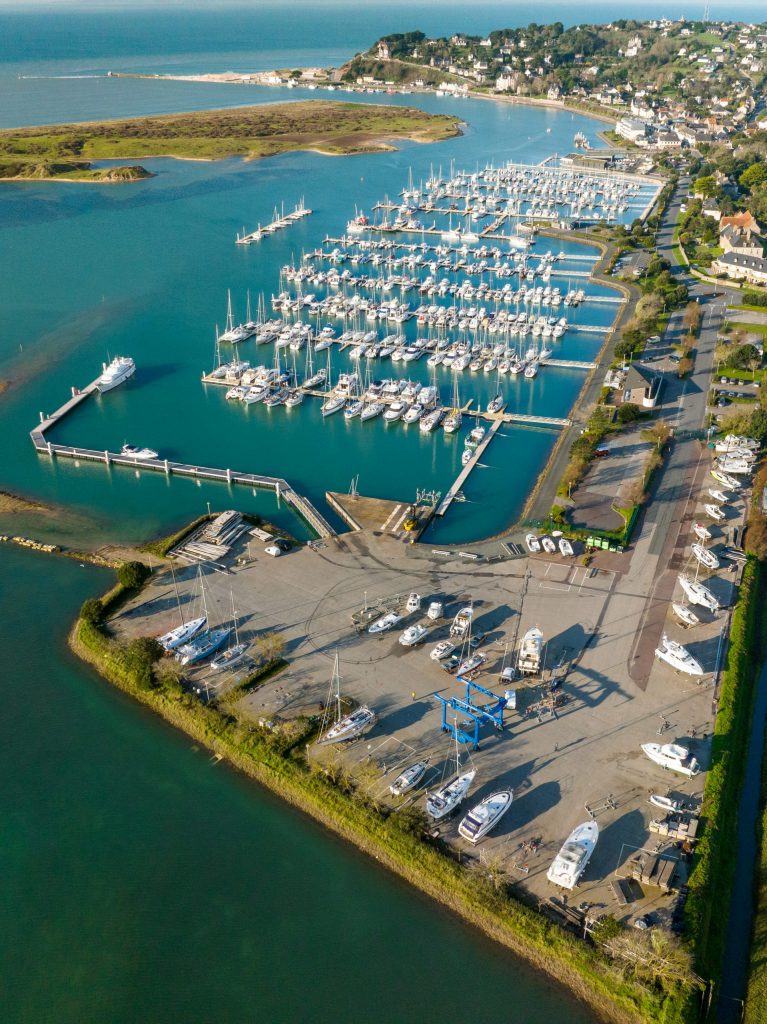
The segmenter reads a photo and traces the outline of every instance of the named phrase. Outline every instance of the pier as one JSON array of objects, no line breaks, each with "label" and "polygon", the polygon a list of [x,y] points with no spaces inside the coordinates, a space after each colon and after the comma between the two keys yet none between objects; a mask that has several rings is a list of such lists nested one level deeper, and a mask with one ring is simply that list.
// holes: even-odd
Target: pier
[{"label": "pier", "polygon": [[84,390],[73,389],[72,397],[48,417],[41,416],[41,422],[29,434],[37,452],[53,458],[61,457],[81,461],[102,463],[108,467],[113,465],[164,473],[168,476],[174,475],[198,479],[272,490],[278,498],[287,502],[309,525],[320,538],[335,537],[335,531],[308,499],[294,490],[285,479],[247,472],[182,463],[159,458],[155,459],[135,459],[120,453],[55,444],[46,439],[45,432],[56,424],[88,397],[98,391],[97,382],[93,381]]},{"label": "pier", "polygon": [[495,435],[505,420],[498,416],[494,420],[482,442],[475,449],[471,458],[461,470],[458,476],[440,503],[435,514],[440,517],[444,516],[473,470],[486,450]]},{"label": "pier", "polygon": [[[302,218],[311,215],[313,211],[305,207],[302,200],[291,213],[284,214],[284,205],[282,216],[276,216],[274,220],[263,227],[259,226],[256,230],[246,234],[243,228],[243,234],[236,236],[235,243],[239,245],[248,245],[261,240],[265,236],[285,228]],[[275,215],[277,211],[275,207]]]}]

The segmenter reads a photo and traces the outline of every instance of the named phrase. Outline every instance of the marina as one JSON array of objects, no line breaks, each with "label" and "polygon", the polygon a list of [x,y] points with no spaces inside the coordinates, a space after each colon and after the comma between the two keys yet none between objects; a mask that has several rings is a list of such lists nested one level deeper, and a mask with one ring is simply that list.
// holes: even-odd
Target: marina
[{"label": "marina", "polygon": [[259,225],[253,232],[246,233],[244,227],[242,233],[238,233],[234,242],[239,245],[249,245],[260,241],[267,236],[289,227],[298,220],[311,215],[313,211],[305,206],[303,197],[292,211],[285,214],[283,205],[281,214],[275,208],[272,221],[263,226]]}]

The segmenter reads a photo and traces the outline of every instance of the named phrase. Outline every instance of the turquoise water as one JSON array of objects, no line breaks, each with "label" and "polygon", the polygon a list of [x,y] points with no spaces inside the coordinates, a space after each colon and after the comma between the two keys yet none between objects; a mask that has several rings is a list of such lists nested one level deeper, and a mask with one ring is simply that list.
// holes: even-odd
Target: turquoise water
[{"label": "turquoise water", "polygon": [[207,754],[109,687],[70,656],[63,640],[80,601],[107,586],[110,573],[4,546],[0,550],[0,616],[4,635],[3,712],[0,728],[0,812],[3,824],[0,858],[4,895],[0,905],[0,958],[3,962],[2,1017],[5,1024],[132,1024],[136,1021],[235,1024],[257,1019],[275,1024],[351,1024],[372,1018],[382,1024],[439,1023],[455,1014],[456,988],[444,980],[464,975],[482,994],[471,1001],[478,1020],[522,1019],[533,1024],[557,1020],[583,1024],[592,1018],[563,993],[299,815],[222,766],[212,766]]},{"label": "turquoise water", "polygon": [[[404,185],[410,167],[416,181],[428,177],[432,166],[473,166],[510,159],[534,161],[567,148],[577,129],[596,139],[597,123],[574,114],[466,100],[457,105],[468,124],[464,136],[426,147],[407,143],[397,152],[340,159],[299,152],[251,164],[236,160],[208,163],[161,160],[144,162],[158,176],[129,186],[103,187],[51,183],[6,185],[0,193],[0,232],[18,271],[0,280],[0,374],[22,381],[3,401],[0,416],[9,425],[2,484],[8,489],[86,509],[107,522],[116,504],[131,537],[172,526],[191,513],[235,503],[291,526],[292,518],[268,493],[225,496],[221,488],[181,484],[95,466],[54,466],[35,454],[27,435],[41,411],[50,412],[68,396],[70,386],[87,384],[110,355],[130,353],[140,367],[134,380],[120,390],[85,404],[50,435],[54,441],[101,449],[129,442],[152,446],[171,459],[284,477],[320,505],[326,490],[346,491],[357,474],[361,493],[412,501],[418,486],[446,491],[460,468],[461,443],[440,433],[426,436],[414,428],[321,417],[313,399],[294,410],[234,407],[221,389],[201,386],[200,374],[213,365],[216,322],[223,327],[227,288],[231,288],[238,314],[244,317],[245,295],[278,292],[278,269],[329,234],[340,234],[355,205],[365,208]],[[509,428],[490,446],[487,467],[476,472],[466,493],[471,503],[445,522],[440,539],[472,540],[500,530],[517,515],[555,437],[554,432]],[[531,381],[506,380],[511,409],[544,415],[565,416],[583,381],[583,371],[550,370]],[[276,203],[291,207],[302,195],[316,213],[284,232],[248,248],[233,245],[237,230],[268,220]],[[570,358],[591,358],[600,345],[600,335],[571,334],[562,349]],[[571,319],[608,324],[616,309],[606,305],[581,308]],[[461,385],[486,404],[496,382],[480,374]],[[244,358],[272,359],[271,347],[241,347]],[[418,104],[433,110],[451,108],[446,100],[424,96]],[[444,371],[438,376],[446,401],[451,387]],[[425,361],[407,374],[426,380]],[[264,100],[280,90],[254,90],[254,99]],[[383,363],[380,375],[399,372]]]}]

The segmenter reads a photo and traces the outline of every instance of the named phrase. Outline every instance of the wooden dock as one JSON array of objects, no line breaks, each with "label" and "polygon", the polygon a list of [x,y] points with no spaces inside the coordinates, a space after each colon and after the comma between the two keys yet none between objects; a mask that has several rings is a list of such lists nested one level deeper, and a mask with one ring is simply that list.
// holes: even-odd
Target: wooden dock
[{"label": "wooden dock", "polygon": [[308,499],[295,491],[285,479],[233,470],[179,463],[165,459],[135,459],[119,453],[55,444],[46,439],[45,432],[60,421],[83,401],[97,391],[96,380],[82,390],[73,389],[72,397],[51,415],[45,418],[41,413],[41,422],[29,434],[37,452],[53,458],[62,457],[79,461],[103,463],[107,467],[115,465],[198,479],[273,490],[279,499],[285,500],[310,526],[320,538],[335,536],[335,531]]},{"label": "wooden dock", "polygon": [[484,453],[495,435],[505,420],[501,415],[496,415],[485,437],[474,451],[472,457],[462,469],[458,476],[440,503],[436,511],[436,516],[443,517],[448,510],[466,481]]}]

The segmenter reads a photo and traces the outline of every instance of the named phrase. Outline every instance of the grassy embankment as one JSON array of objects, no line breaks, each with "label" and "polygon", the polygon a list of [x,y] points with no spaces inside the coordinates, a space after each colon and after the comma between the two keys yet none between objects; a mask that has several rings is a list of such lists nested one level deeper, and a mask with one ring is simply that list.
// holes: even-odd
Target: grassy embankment
[{"label": "grassy embankment", "polygon": [[694,949],[698,974],[715,982],[721,972],[726,934],[724,925],[729,913],[737,840],[736,824],[745,762],[743,754],[748,741],[749,726],[765,637],[765,624],[762,614],[767,588],[767,575],[762,565],[751,555],[744,570],[738,600],[733,612],[726,664],[722,677],[709,771],[706,778],[702,809],[705,828],[696,849],[685,911],[685,932]]},{"label": "grassy embankment", "polygon": [[750,953],[748,985],[744,1019],[745,1024],[767,1024],[767,751],[762,764],[760,837],[759,856],[755,876],[755,904]]},{"label": "grassy embankment", "polygon": [[[657,1022],[677,1024],[691,1020],[692,991],[674,982],[660,983],[632,976],[628,968],[620,968],[602,953],[510,896],[505,886],[481,870],[463,869],[445,846],[426,837],[420,813],[406,810],[395,814],[386,806],[372,801],[340,772],[311,766],[304,757],[304,744],[311,734],[305,730],[288,740],[239,717],[228,701],[218,706],[202,704],[178,685],[168,685],[145,658],[136,657],[130,646],[116,641],[103,621],[131,593],[118,584],[98,604],[98,616],[80,616],[70,635],[71,648],[109,680],[180,729],[347,840],[493,938],[560,981],[612,1022]],[[281,669],[278,664],[266,667],[267,673]]]},{"label": "grassy embankment", "polygon": [[0,179],[47,179],[89,181],[128,181],[149,175],[143,167],[91,168],[92,161],[162,157],[210,160],[241,156],[250,161],[293,150],[311,150],[334,156],[392,149],[391,142],[402,138],[425,143],[460,135],[458,118],[446,115],[433,115],[414,108],[329,101],[310,101],[111,121],[17,129],[0,132]]}]

